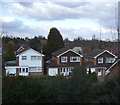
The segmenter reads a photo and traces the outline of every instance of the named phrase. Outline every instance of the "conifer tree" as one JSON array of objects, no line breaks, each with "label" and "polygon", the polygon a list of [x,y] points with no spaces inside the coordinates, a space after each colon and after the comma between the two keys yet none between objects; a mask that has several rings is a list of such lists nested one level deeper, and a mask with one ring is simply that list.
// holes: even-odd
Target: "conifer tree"
[{"label": "conifer tree", "polygon": [[48,35],[47,48],[47,54],[48,58],[50,58],[53,52],[58,51],[56,50],[60,50],[59,49],[64,47],[64,42],[62,36],[57,28],[51,28],[49,34]]},{"label": "conifer tree", "polygon": [[6,60],[8,61],[15,60],[15,55],[13,45],[13,44],[10,40],[10,43],[9,41],[7,45],[6,56]]}]

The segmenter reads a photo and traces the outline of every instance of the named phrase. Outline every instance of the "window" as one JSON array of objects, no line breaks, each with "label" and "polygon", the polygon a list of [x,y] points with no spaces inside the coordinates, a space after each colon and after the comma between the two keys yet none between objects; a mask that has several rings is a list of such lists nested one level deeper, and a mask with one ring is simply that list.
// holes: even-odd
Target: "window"
[{"label": "window", "polygon": [[63,72],[65,72],[65,67],[64,70]]},{"label": "window", "polygon": [[28,70],[32,71],[36,71],[36,67],[30,67],[30,69]]},{"label": "window", "polygon": [[31,60],[41,60],[41,56],[31,56]]},{"label": "window", "polygon": [[70,57],[70,62],[80,62],[80,57]]},{"label": "window", "polygon": [[21,73],[21,67],[19,70],[19,73]]},{"label": "window", "polygon": [[22,69],[23,73],[25,72],[25,68]]},{"label": "window", "polygon": [[40,73],[42,70],[42,68],[41,67],[37,67],[37,69]]},{"label": "window", "polygon": [[28,72],[28,68],[26,68],[26,74]]},{"label": "window", "polygon": [[41,56],[37,56],[37,59],[40,60],[41,60]]},{"label": "window", "polygon": [[27,56],[22,56],[22,60],[27,60]]},{"label": "window", "polygon": [[61,67],[61,71],[62,73],[62,69]]},{"label": "window", "polygon": [[38,72],[41,72],[42,70],[42,68],[40,67],[30,67],[29,71],[32,72],[36,72],[34,71]]},{"label": "window", "polygon": [[103,63],[103,58],[98,58],[98,63]]},{"label": "window", "polygon": [[106,63],[113,63],[115,60],[115,58],[107,57],[106,58]]},{"label": "window", "polygon": [[67,62],[67,57],[61,57],[61,62]]},{"label": "window", "polygon": [[31,56],[31,60],[36,60],[36,56]]},{"label": "window", "polygon": [[101,69],[98,69],[98,72],[101,72]]},{"label": "window", "polygon": [[68,73],[68,69],[67,67],[67,71]]}]

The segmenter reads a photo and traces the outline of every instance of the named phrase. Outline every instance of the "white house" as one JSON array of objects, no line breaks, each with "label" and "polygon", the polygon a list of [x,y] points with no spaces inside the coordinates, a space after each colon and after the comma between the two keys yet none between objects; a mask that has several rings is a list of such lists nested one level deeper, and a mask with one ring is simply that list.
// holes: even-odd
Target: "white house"
[{"label": "white house", "polygon": [[6,72],[6,76],[9,75],[20,76],[18,75],[23,76],[32,76],[30,75],[34,76],[39,75],[43,75],[44,71],[44,55],[40,53],[39,52],[34,50],[35,49],[29,48],[24,50],[21,52],[17,54],[19,55],[16,55],[16,62],[17,62],[15,66],[5,66]]}]

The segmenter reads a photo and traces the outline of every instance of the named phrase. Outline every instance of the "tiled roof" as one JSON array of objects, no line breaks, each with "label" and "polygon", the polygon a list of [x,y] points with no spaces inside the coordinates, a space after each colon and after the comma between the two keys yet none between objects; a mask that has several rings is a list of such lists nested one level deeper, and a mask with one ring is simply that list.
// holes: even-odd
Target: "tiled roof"
[{"label": "tiled roof", "polygon": [[66,47],[68,48],[62,48],[57,51],[53,52],[52,54],[53,56],[57,56],[66,51],[70,49],[70,47]]},{"label": "tiled roof", "polygon": [[17,62],[15,61],[8,61],[4,64],[7,66],[16,66],[17,64]]},{"label": "tiled roof", "polygon": [[88,61],[84,64],[86,68],[96,68],[103,67],[107,68],[111,66],[112,64],[99,65],[95,65],[92,61]]},{"label": "tiled roof", "polygon": [[92,61],[88,61],[85,63],[85,67],[90,68],[91,68],[95,66],[93,62]]},{"label": "tiled roof", "polygon": [[102,49],[95,49],[93,50],[89,53],[85,55],[85,57],[89,57],[93,58],[104,51],[104,49],[100,50]]},{"label": "tiled roof", "polygon": [[50,59],[50,60],[46,62],[47,67],[51,68],[50,67],[56,68],[63,67],[71,67],[71,65],[63,64],[57,64],[57,61],[53,59]]}]

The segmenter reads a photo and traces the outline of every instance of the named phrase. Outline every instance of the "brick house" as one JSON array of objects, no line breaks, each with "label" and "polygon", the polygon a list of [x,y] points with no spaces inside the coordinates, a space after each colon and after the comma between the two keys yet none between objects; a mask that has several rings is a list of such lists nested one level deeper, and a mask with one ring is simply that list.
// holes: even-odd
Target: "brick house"
[{"label": "brick house", "polygon": [[90,70],[92,72],[96,72],[97,76],[105,76],[106,72],[106,69],[112,65],[117,59],[117,56],[111,53],[110,51],[106,50],[95,49],[90,53],[85,55],[85,65],[87,70],[87,74]]},{"label": "brick house", "polygon": [[73,69],[76,65],[80,65],[81,67],[82,63],[82,58],[83,56],[81,54],[77,53],[71,49],[63,48],[61,48],[61,49],[57,51],[52,54],[52,59],[46,62],[47,66],[47,75],[52,76],[60,75],[67,76],[71,74],[69,73],[72,73],[71,69]]},{"label": "brick house", "polygon": [[[31,48],[26,48],[28,49],[25,49],[20,52],[16,55],[16,61],[10,61],[7,63],[6,64],[5,69],[6,73],[6,77],[7,75],[20,76],[36,76],[43,75],[44,73],[44,55],[35,50]],[[14,64],[15,65],[10,65],[10,64]]]},{"label": "brick house", "polygon": [[116,60],[106,71],[106,75],[109,77],[116,76],[120,75],[120,59]]}]

